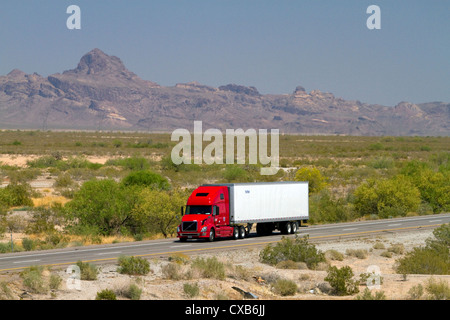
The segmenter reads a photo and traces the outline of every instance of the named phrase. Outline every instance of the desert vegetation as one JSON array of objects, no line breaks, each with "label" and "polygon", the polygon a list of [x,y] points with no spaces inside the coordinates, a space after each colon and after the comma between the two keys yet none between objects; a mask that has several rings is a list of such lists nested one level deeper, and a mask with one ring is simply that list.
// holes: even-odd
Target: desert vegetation
[{"label": "desert vegetation", "polygon": [[[273,176],[260,176],[260,165],[173,164],[170,158],[171,151],[176,142],[171,142],[169,134],[152,134],[133,132],[65,132],[8,130],[0,133],[0,235],[6,235],[0,246],[0,252],[43,249],[88,244],[147,239],[173,236],[179,220],[179,209],[193,188],[204,183],[274,181],[292,180],[309,181],[310,191],[310,223],[315,224],[440,213],[450,211],[450,142],[448,137],[373,137],[280,135],[280,170]],[[22,235],[11,244],[6,236],[11,233]]]},{"label": "desert vegetation", "polygon": [[[424,268],[419,275],[400,268],[407,259],[407,266],[423,267],[427,264],[435,265],[435,261],[427,261],[420,255],[416,256],[416,249],[422,247],[421,243],[426,243],[426,247],[442,245],[448,242],[449,223],[433,231],[409,232],[398,235],[386,235],[368,239],[337,241],[326,243],[311,243],[307,237],[285,238],[280,242],[262,247],[189,255],[179,252],[166,257],[154,257],[148,260],[142,257],[122,256],[114,263],[98,266],[78,261],[81,291],[67,287],[70,280],[65,268],[48,268],[40,266],[32,266],[16,274],[0,275],[0,299],[96,299],[100,300],[181,299],[195,300],[202,299],[280,299],[384,300],[389,299],[418,300],[449,300],[448,273],[439,274],[428,268]],[[361,257],[344,253],[350,246],[367,248],[365,256]],[[393,256],[387,259],[381,253],[388,248]],[[369,269],[375,265],[379,267],[377,272]]]}]

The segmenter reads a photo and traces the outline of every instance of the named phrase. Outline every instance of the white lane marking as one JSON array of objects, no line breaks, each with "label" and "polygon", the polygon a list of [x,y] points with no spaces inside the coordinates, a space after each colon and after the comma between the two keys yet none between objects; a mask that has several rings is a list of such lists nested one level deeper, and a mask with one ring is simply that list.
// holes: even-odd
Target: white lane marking
[{"label": "white lane marking", "polygon": [[13,262],[15,264],[23,263],[36,262],[40,261],[41,260],[29,260],[25,261],[21,261]]},{"label": "white lane marking", "polygon": [[347,229],[342,229],[342,231],[349,231],[359,229],[357,228],[345,228]]},{"label": "white lane marking", "polygon": [[438,220],[429,220],[429,222],[439,222],[443,220],[440,219]]},{"label": "white lane marking", "polygon": [[99,253],[96,255],[101,255],[116,254],[121,253],[121,251],[117,251],[113,252],[109,252]]},{"label": "white lane marking", "polygon": [[390,224],[387,226],[391,227],[394,226],[398,226],[402,225],[402,223],[399,223],[395,224]]}]

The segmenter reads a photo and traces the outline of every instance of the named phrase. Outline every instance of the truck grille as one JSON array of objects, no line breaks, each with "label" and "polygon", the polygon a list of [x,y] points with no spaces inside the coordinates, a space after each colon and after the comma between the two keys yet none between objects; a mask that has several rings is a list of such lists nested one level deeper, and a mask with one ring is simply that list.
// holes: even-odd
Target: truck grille
[{"label": "truck grille", "polygon": [[182,227],[182,231],[197,231],[197,221],[189,221],[187,222],[183,222]]}]

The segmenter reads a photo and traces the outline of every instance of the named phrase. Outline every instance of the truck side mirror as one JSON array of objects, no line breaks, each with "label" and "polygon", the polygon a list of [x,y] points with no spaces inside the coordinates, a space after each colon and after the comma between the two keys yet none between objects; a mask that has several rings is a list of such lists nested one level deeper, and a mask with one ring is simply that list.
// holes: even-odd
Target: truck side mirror
[{"label": "truck side mirror", "polygon": [[181,206],[181,216],[185,215],[184,214],[184,206]]}]

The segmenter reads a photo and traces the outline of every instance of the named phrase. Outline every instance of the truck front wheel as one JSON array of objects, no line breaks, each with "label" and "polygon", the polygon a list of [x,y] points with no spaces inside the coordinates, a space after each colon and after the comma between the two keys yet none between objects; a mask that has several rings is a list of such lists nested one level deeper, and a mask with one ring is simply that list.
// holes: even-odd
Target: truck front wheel
[{"label": "truck front wheel", "polygon": [[208,240],[209,242],[213,242],[215,238],[215,233],[213,228],[211,228],[209,234]]}]

